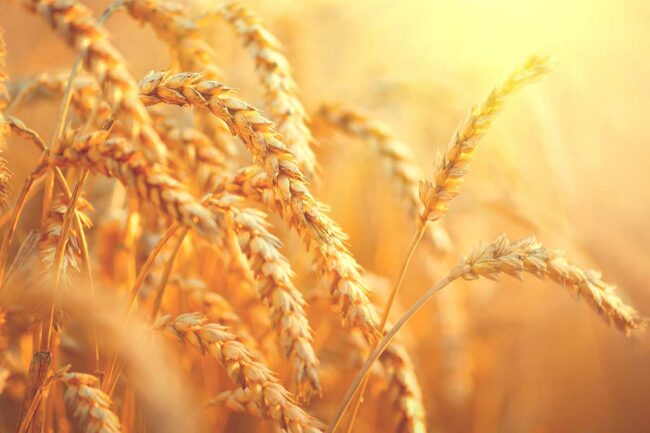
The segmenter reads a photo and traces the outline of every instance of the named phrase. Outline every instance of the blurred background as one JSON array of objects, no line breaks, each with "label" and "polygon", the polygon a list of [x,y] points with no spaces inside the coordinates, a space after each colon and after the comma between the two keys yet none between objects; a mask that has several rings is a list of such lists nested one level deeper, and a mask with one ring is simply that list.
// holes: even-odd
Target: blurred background
[{"label": "blurred background", "polygon": [[[554,72],[509,100],[490,133],[484,139],[458,198],[443,221],[452,236],[453,249],[434,263],[420,250],[399,301],[406,308],[454,263],[480,241],[489,242],[504,231],[513,239],[533,234],[545,245],[564,249],[573,264],[602,270],[606,280],[618,285],[623,297],[645,315],[650,313],[647,266],[650,259],[650,106],[650,59],[650,4],[644,1],[578,0],[571,1],[459,0],[453,2],[368,0],[296,1],[246,1],[284,45],[305,104],[313,112],[323,103],[344,101],[389,124],[397,136],[409,144],[423,173],[431,177],[435,151],[443,148],[469,108],[532,52],[553,55]],[[645,398],[650,387],[650,338],[647,333],[627,339],[605,325],[586,305],[562,287],[528,277],[521,281],[456,283],[411,322],[404,332],[425,397],[430,432],[639,433],[650,431],[650,416]],[[313,186],[316,196],[331,206],[333,216],[349,234],[351,250],[362,265],[387,285],[397,276],[414,224],[407,219],[375,154],[361,142],[325,131],[317,135],[321,177]],[[5,31],[10,79],[21,79],[45,71],[69,70],[74,55],[40,18],[30,15],[13,2],[0,2],[0,25]],[[149,28],[142,28],[122,11],[107,22],[112,40],[127,60],[134,77],[170,66],[170,54]],[[252,62],[231,29],[217,20],[207,20],[204,31],[215,48],[227,83],[240,89],[246,101],[263,106]],[[59,103],[38,102],[24,106],[16,115],[49,139]],[[324,399],[312,401],[312,411],[328,420],[351,379],[353,370],[327,384]],[[31,147],[15,139],[8,152],[17,190],[36,157]],[[310,282],[308,259],[302,256],[300,242],[275,222],[304,287]],[[383,431],[372,393],[360,416],[358,431]],[[186,4],[197,16],[209,11],[213,2],[192,0]],[[328,342],[319,319],[312,322],[322,351]],[[87,2],[99,15],[109,2],[95,0]],[[325,372],[330,361],[321,355]],[[446,301],[457,309],[445,310]]]}]

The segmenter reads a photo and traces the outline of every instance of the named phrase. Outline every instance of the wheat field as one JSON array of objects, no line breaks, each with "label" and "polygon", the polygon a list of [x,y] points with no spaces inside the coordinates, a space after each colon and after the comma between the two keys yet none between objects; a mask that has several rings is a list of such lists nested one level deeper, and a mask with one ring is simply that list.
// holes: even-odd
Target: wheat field
[{"label": "wheat field", "polygon": [[647,269],[650,234],[650,187],[647,109],[650,63],[645,60],[650,9],[644,2],[471,0],[444,3],[415,0],[310,1],[2,0],[0,10],[0,433],[356,432],[443,433],[649,432],[650,423],[645,396],[650,388]]}]

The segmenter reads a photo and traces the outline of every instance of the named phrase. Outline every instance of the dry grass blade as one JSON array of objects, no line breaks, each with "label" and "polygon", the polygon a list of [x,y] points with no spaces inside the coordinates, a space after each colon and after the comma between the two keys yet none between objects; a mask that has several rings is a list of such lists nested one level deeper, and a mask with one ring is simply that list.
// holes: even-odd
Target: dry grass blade
[{"label": "dry grass blade", "polygon": [[217,360],[222,364],[232,382],[251,392],[254,402],[265,415],[276,422],[280,428],[288,432],[321,433],[321,424],[297,405],[289,393],[278,381],[276,377],[265,365],[261,364],[251,352],[232,334],[223,326],[212,323],[208,324],[202,315],[194,313],[182,314],[174,319],[168,316],[161,317],[155,326],[162,329],[169,335],[177,338],[203,354],[208,354]]},{"label": "dry grass blade", "polygon": [[548,57],[532,55],[524,64],[513,71],[502,84],[493,89],[484,100],[472,108],[452,137],[447,150],[444,156],[438,156],[435,166],[436,172],[433,182],[429,181],[422,181],[420,185],[420,199],[424,207],[419,217],[419,224],[439,220],[447,211],[449,203],[456,195],[475,153],[478,142],[487,132],[491,125],[495,115],[500,111],[506,98],[523,86],[534,81],[548,71]]},{"label": "dry grass blade", "polygon": [[293,154],[302,171],[308,179],[312,179],[316,176],[317,165],[316,158],[313,148],[316,145],[308,124],[308,116],[304,107],[297,95],[297,86],[293,77],[289,62],[282,52],[281,44],[268,30],[251,10],[239,2],[226,2],[223,7],[219,8],[220,15],[234,27],[255,62],[257,74],[265,94],[265,107],[270,117],[275,123],[278,131]]},{"label": "dry grass blade", "polygon": [[[10,98],[6,83],[7,81],[7,76],[5,63],[6,51],[3,32],[0,29],[0,152],[3,151],[6,145],[6,138],[10,131],[10,124],[8,124],[5,115]],[[5,207],[10,194],[10,183],[11,174],[9,170],[8,164],[4,157],[0,156],[0,209]]]}]

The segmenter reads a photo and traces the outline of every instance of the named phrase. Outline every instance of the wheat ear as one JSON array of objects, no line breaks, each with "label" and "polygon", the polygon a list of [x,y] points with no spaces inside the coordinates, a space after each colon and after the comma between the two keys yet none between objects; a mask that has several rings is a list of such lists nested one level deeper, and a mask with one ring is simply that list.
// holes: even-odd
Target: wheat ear
[{"label": "wheat ear", "polygon": [[96,131],[68,141],[62,145],[62,155],[54,159],[57,164],[81,165],[97,173],[116,178],[133,190],[143,202],[151,202],[163,213],[182,226],[195,230],[210,242],[219,244],[220,239],[214,214],[189,193],[184,185],[172,177],[164,166],[147,161],[142,151],[123,138],[116,137],[106,140],[106,131]]},{"label": "wheat ear", "polygon": [[312,395],[322,393],[318,377],[318,369],[319,363],[312,346],[313,337],[304,309],[305,302],[301,293],[297,290],[292,281],[293,273],[288,261],[280,252],[280,241],[267,230],[269,225],[263,212],[249,208],[241,208],[234,205],[238,202],[235,196],[222,195],[211,200],[211,204],[226,215],[226,222],[237,233],[239,246],[247,259],[258,283],[260,298],[266,302],[271,310],[271,320],[280,337],[280,345],[291,361],[295,380],[299,386],[298,397],[307,401]]},{"label": "wheat ear", "polygon": [[439,220],[447,211],[449,203],[458,193],[459,188],[468,170],[468,166],[473,158],[479,140],[486,134],[492,123],[496,114],[500,111],[506,98],[525,85],[531,83],[548,71],[548,57],[532,55],[524,64],[517,68],[498,86],[493,89],[482,102],[473,107],[454,133],[444,156],[439,155],[435,164],[436,173],[433,181],[421,181],[419,193],[421,201],[424,207],[419,216],[419,224]]},{"label": "wheat ear", "polygon": [[177,338],[203,354],[208,354],[221,363],[229,377],[235,384],[250,392],[256,405],[263,414],[277,423],[279,427],[288,432],[321,433],[321,423],[307,413],[295,403],[289,392],[281,385],[274,374],[264,365],[231,333],[223,326],[213,323],[208,324],[202,315],[194,313],[180,315],[174,319],[168,316],[162,317],[156,322],[156,327],[161,328],[169,335]]},{"label": "wheat ear", "polygon": [[138,98],[137,85],[126,69],[125,63],[121,56],[109,41],[106,31],[95,19],[87,7],[73,0],[23,0],[22,4],[29,10],[45,17],[51,26],[63,36],[69,44],[81,52],[85,68],[96,79],[105,99],[116,116],[120,117],[132,138],[137,138],[144,148],[147,157],[150,161],[166,163],[166,149],[155,130],[149,114]]},{"label": "wheat ear", "polygon": [[257,74],[265,94],[265,107],[271,119],[275,122],[277,130],[292,153],[301,169],[308,179],[313,179],[317,169],[316,157],[313,149],[315,142],[308,124],[308,116],[304,107],[297,95],[297,86],[293,77],[289,62],[282,52],[282,45],[268,30],[254,13],[239,2],[226,2],[223,7],[219,8],[219,14],[232,25],[243,42],[249,53],[255,62]]}]

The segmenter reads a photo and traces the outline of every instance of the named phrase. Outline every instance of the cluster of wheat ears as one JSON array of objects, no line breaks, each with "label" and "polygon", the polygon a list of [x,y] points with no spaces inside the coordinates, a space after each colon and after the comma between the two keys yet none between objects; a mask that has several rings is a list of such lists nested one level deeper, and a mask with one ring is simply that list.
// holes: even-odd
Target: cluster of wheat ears
[{"label": "cluster of wheat ears", "polygon": [[[387,320],[417,247],[425,242],[431,263],[450,251],[443,218],[459,191],[479,144],[509,96],[548,72],[548,58],[534,54],[467,112],[429,175],[420,175],[409,148],[379,122],[344,104],[329,103],[308,114],[280,44],[251,11],[239,3],[228,3],[208,12],[230,24],[254,61],[265,104],[258,108],[237,97],[237,92],[224,83],[213,50],[200,31],[199,20],[177,5],[154,0],[118,0],[97,20],[86,6],[74,0],[19,0],[26,11],[38,15],[76,52],[77,61],[70,71],[9,79],[4,69],[4,41],[0,53],[0,135],[3,147],[11,134],[34,144],[41,155],[19,190],[9,188],[12,163],[0,161],[0,198],[4,205],[0,254],[0,393],[9,393],[15,380],[25,382],[13,404],[4,400],[0,415],[15,422],[17,433],[42,431],[129,432],[188,432],[200,428],[203,419],[216,413],[245,412],[291,433],[352,430],[371,375],[385,386],[384,398],[394,423],[384,431],[427,432],[425,402],[408,352],[398,341],[402,327],[437,291],[459,279],[537,276],[575,293],[609,324],[626,335],[643,328],[645,320],[619,298],[598,273],[571,264],[561,252],[547,248],[531,237],[511,242],[504,234],[490,243],[480,243],[426,291],[392,323]],[[373,281],[346,246],[347,236],[312,192],[312,185],[327,181],[329,173],[320,171],[315,151],[319,130],[343,133],[365,143],[385,162],[386,174],[413,225],[413,241],[380,311],[373,303]],[[120,9],[152,29],[174,54],[172,70],[150,72],[137,83],[102,23]],[[325,296],[333,307],[320,310],[340,315],[352,361],[332,376],[346,391],[332,406],[318,407],[332,375],[320,367],[329,343],[312,332],[307,307],[315,309]],[[313,260],[311,268],[325,290],[301,291],[279,238],[290,230],[300,237]],[[48,141],[11,113],[39,96],[60,100],[59,117]],[[42,212],[36,223],[27,219],[26,204],[42,199]],[[284,232],[270,225],[271,213],[287,226]],[[28,352],[29,366],[20,363]]]}]

